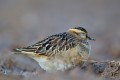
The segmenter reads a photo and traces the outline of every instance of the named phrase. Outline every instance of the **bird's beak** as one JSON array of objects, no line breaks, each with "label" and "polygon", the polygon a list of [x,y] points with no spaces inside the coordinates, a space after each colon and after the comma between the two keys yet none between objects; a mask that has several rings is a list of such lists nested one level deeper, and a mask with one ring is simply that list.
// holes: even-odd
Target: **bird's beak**
[{"label": "bird's beak", "polygon": [[96,40],[88,36],[86,37],[90,40],[91,40],[95,41]]}]

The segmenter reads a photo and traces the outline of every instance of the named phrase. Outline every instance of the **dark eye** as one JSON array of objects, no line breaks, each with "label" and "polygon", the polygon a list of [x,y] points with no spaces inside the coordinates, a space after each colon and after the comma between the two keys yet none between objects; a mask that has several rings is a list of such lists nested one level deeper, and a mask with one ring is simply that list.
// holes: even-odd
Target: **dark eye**
[{"label": "dark eye", "polygon": [[85,38],[86,36],[86,34],[85,33],[82,33],[81,32],[80,37]]},{"label": "dark eye", "polygon": [[81,33],[80,36],[82,37],[87,35],[85,33]]}]

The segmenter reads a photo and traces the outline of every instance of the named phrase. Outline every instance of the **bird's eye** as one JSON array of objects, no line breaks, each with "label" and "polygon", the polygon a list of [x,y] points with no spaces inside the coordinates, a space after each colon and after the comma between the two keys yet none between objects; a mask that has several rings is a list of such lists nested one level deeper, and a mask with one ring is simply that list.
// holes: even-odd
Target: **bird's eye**
[{"label": "bird's eye", "polygon": [[80,36],[82,38],[86,38],[86,34],[85,33],[81,33]]}]

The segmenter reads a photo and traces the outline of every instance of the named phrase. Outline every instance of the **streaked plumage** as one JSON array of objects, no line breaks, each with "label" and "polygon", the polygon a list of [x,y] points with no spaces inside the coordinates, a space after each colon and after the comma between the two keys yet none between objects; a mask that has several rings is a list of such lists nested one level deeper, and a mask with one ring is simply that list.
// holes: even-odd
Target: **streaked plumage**
[{"label": "streaked plumage", "polygon": [[67,70],[73,68],[78,65],[82,65],[84,62],[85,59],[86,61],[89,56],[90,50],[90,46],[88,42],[88,38],[89,40],[93,40],[89,37],[88,36],[87,32],[84,28],[80,27],[74,27],[76,28],[69,29],[68,32],[65,32],[57,34],[50,36],[47,38],[33,45],[23,48],[18,48],[15,50],[19,53],[25,54],[32,58],[38,62],[41,68],[49,72],[57,71],[58,70],[62,71]]}]

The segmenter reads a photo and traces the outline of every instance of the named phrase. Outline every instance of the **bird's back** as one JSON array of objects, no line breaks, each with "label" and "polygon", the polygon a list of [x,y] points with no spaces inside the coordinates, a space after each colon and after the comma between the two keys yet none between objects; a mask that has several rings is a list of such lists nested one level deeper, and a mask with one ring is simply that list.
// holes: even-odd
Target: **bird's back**
[{"label": "bird's back", "polygon": [[74,47],[78,44],[78,42],[77,38],[76,38],[70,34],[66,32],[64,32],[59,34],[53,35],[51,36],[41,41],[40,41],[37,43],[33,45],[27,47],[21,48],[17,48],[16,51],[21,52],[31,52],[42,55],[51,55],[53,51],[61,51],[70,49]]}]

